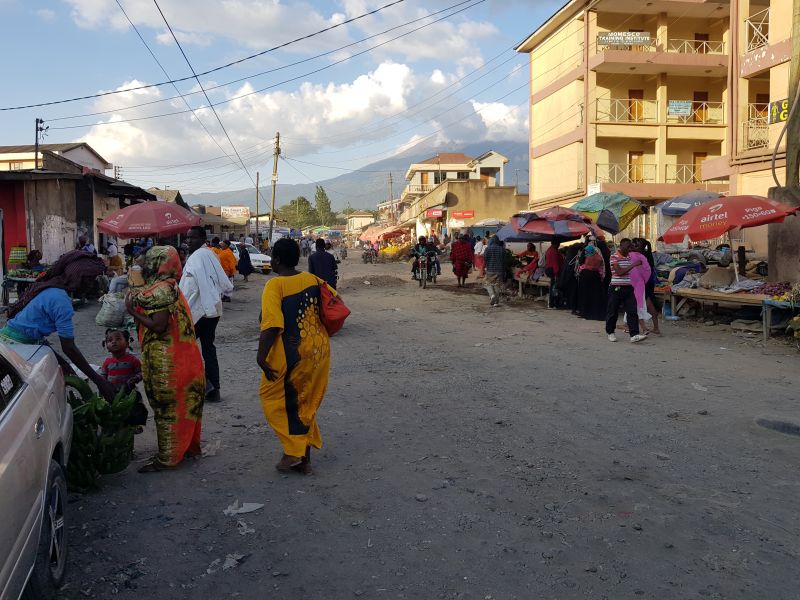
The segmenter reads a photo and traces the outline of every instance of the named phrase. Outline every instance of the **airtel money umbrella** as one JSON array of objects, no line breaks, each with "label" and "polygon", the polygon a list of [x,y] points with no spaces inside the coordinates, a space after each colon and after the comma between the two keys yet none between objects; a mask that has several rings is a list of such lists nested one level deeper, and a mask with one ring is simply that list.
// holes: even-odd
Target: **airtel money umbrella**
[{"label": "airtel money umbrella", "polygon": [[121,238],[135,238],[149,236],[167,236],[186,233],[193,226],[199,225],[200,217],[178,205],[159,201],[148,201],[120,209],[98,223],[98,229],[115,235]]},{"label": "airtel money umbrella", "polygon": [[[800,207],[794,207],[776,202],[764,197],[744,195],[723,197],[692,208],[687,212],[658,239],[667,243],[682,243],[687,236],[693,241],[713,239],[730,233],[733,229],[754,227],[767,224],[783,222],[786,217],[800,211]],[[738,271],[736,277],[738,282]]]}]

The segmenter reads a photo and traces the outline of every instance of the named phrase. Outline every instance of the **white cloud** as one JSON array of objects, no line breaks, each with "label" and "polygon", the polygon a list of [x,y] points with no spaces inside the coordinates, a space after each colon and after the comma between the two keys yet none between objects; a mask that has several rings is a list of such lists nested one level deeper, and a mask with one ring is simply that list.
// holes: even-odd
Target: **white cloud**
[{"label": "white cloud", "polygon": [[51,22],[55,21],[56,17],[56,12],[50,9],[43,8],[35,10],[35,15],[42,20],[47,22]]},{"label": "white cloud", "polygon": [[[212,37],[210,36],[196,33],[189,33],[173,29],[174,33],[178,40],[182,45],[209,46],[212,42]],[[162,45],[172,45],[175,43],[171,33],[165,29],[156,36],[157,42]]]},{"label": "white cloud", "polygon": [[[449,98],[444,94],[428,99],[453,81],[454,75],[440,71],[417,73],[409,65],[386,61],[370,71],[343,83],[302,83],[294,89],[253,93],[253,85],[248,82],[235,88],[224,87],[211,93],[212,100],[232,99],[216,108],[235,145],[254,172],[270,161],[273,133],[280,130],[285,156],[296,158],[322,153],[327,159],[316,159],[328,164],[339,164],[342,159],[338,154],[345,152],[368,157],[373,151],[376,160],[394,148],[399,151],[432,134],[438,143],[471,143],[487,139],[527,140],[527,112],[501,103],[461,102],[457,95]],[[201,161],[222,155],[221,150],[200,127],[191,113],[153,119],[123,122],[133,118],[186,110],[180,98],[155,105],[117,112],[101,120],[116,124],[94,126],[84,138],[104,156],[124,168],[129,165],[160,165]],[[197,177],[134,169],[126,172],[126,179],[140,185],[169,184],[190,191],[198,191],[209,183],[230,189],[250,184],[244,174],[236,174],[229,161],[221,160],[207,166],[226,168],[216,171],[198,171]],[[96,99],[93,109],[99,111],[165,98],[170,94],[167,88],[130,89],[143,84],[133,79],[120,87],[125,93]],[[226,152],[232,152],[211,110],[200,108],[201,96],[193,96],[188,99],[197,108],[196,113]],[[227,171],[226,177],[214,177]]]},{"label": "white cloud", "polygon": [[526,142],[529,138],[528,111],[527,106],[512,106],[497,102],[483,103],[474,100],[470,102],[486,129],[486,138]]}]

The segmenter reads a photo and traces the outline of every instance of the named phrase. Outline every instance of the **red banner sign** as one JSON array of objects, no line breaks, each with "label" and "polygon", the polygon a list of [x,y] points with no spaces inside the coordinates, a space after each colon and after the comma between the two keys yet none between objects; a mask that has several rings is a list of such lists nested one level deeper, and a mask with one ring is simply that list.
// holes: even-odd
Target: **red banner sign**
[{"label": "red banner sign", "polygon": [[474,218],[474,210],[464,210],[462,211],[451,211],[452,218],[457,219]]},{"label": "red banner sign", "polygon": [[444,213],[443,209],[428,209],[426,212],[426,217],[429,218],[440,218],[442,217]]}]

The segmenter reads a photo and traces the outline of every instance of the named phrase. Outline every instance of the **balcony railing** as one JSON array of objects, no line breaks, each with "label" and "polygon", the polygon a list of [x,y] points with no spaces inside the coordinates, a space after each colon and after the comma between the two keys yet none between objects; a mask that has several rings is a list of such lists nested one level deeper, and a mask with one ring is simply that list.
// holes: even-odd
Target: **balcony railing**
[{"label": "balcony railing", "polygon": [[596,120],[602,122],[633,122],[637,123],[656,122],[658,114],[658,106],[655,100],[598,98],[596,109]]},{"label": "balcony railing", "polygon": [[666,52],[671,53],[696,54],[725,54],[725,43],[722,41],[671,39],[666,42],[665,48]]},{"label": "balcony railing", "polygon": [[437,184],[427,183],[429,184],[408,184],[404,190],[403,195],[410,194],[424,194],[430,192]]},{"label": "balcony railing", "polygon": [[697,183],[701,181],[700,166],[695,164],[666,164],[665,183],[688,184]]},{"label": "balcony railing", "polygon": [[770,9],[767,8],[745,19],[746,39],[746,52],[750,52],[759,48],[769,45],[769,33]]},{"label": "balcony railing", "polygon": [[743,133],[742,134],[742,150],[749,150],[769,147],[769,132],[768,117],[764,116],[750,119],[742,124]]},{"label": "balcony railing", "polygon": [[768,117],[769,111],[769,103],[749,103],[748,106],[748,120],[756,119]]},{"label": "balcony railing", "polygon": [[630,164],[618,163],[610,164],[596,164],[596,181],[599,183],[655,183],[657,178],[656,175],[657,170],[655,164],[634,163]]},{"label": "balcony railing", "polygon": [[723,124],[725,115],[724,110],[724,104],[721,102],[692,102],[692,112],[688,115],[668,115],[667,122],[674,122],[684,124],[690,124],[694,123],[701,124]]}]

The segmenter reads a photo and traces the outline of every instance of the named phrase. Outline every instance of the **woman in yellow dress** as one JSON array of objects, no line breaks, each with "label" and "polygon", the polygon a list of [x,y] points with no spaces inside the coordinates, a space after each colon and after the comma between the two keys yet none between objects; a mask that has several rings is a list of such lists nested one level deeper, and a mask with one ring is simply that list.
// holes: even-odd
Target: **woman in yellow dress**
[{"label": "woman in yellow dress", "polygon": [[262,296],[261,330],[257,362],[263,373],[260,386],[260,398],[265,416],[282,444],[284,453],[276,467],[279,472],[296,471],[307,474],[311,473],[310,458],[310,447],[320,448],[323,443],[315,416],[325,394],[330,366],[329,337],[320,319],[320,285],[328,285],[314,275],[296,270],[301,250],[293,240],[281,239],[274,244],[272,251],[272,268],[277,276],[267,281]]}]

